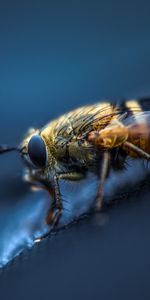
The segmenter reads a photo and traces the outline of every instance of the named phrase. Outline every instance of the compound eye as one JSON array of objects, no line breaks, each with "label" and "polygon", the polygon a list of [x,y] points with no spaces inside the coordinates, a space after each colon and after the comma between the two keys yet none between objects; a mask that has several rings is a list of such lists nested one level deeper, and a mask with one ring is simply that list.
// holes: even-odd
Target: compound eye
[{"label": "compound eye", "polygon": [[44,142],[42,138],[38,135],[33,135],[29,141],[28,146],[28,154],[31,161],[36,167],[40,167],[41,168],[45,166],[46,164],[46,156],[47,156],[45,143]]}]

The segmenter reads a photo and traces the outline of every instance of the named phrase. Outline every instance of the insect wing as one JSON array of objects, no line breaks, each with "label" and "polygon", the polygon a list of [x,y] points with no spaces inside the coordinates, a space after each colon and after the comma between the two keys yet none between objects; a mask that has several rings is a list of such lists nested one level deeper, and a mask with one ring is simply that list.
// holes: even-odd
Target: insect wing
[{"label": "insect wing", "polygon": [[126,114],[124,119],[122,119],[122,121],[123,125],[130,126],[137,124],[145,124],[150,125],[150,111],[147,111],[143,112],[136,112],[131,116],[126,116]]}]

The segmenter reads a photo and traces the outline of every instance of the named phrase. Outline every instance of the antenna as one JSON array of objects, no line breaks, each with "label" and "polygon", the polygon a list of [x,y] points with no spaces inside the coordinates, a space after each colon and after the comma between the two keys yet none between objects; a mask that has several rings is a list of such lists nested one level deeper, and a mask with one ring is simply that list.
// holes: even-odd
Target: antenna
[{"label": "antenna", "polygon": [[4,146],[0,146],[0,154],[2,154],[8,152],[16,151],[20,152],[20,149],[16,147],[10,147],[6,145],[2,145]]}]

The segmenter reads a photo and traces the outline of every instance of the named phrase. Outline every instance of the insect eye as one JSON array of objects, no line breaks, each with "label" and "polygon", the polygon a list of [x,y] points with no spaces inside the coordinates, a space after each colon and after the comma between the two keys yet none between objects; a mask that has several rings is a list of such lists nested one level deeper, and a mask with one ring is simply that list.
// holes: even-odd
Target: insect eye
[{"label": "insect eye", "polygon": [[46,147],[44,142],[42,138],[38,135],[33,135],[35,136],[32,136],[28,144],[28,153],[29,157],[33,164],[37,167],[44,167],[46,164]]}]

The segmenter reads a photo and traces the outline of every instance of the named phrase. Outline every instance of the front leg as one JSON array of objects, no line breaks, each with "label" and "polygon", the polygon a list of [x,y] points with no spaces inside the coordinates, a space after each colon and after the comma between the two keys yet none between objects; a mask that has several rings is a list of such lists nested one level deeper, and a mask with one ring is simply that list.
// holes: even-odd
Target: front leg
[{"label": "front leg", "polygon": [[[60,179],[64,179],[73,181],[77,181],[83,179],[84,177],[85,176],[81,173],[73,172],[64,173],[58,174],[54,176],[54,199],[51,207],[47,216],[46,221],[47,225],[53,225],[53,229],[56,227],[59,221],[62,214],[63,206],[62,207],[61,195],[59,187],[59,181]],[[35,242],[39,242],[44,239],[48,236],[51,230],[50,228],[50,231],[35,240]]]},{"label": "front leg", "polygon": [[53,224],[54,227],[56,227],[58,223],[62,213],[63,205],[62,207],[61,195],[59,185],[59,180],[61,179],[73,181],[77,181],[83,179],[84,177],[85,176],[81,173],[73,172],[70,172],[66,173],[56,174],[54,177],[54,200],[52,204],[52,206],[50,210],[46,219],[46,222],[48,225]]}]

